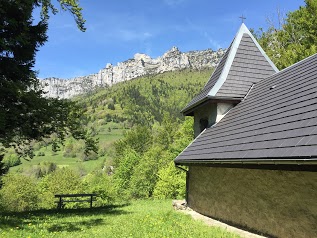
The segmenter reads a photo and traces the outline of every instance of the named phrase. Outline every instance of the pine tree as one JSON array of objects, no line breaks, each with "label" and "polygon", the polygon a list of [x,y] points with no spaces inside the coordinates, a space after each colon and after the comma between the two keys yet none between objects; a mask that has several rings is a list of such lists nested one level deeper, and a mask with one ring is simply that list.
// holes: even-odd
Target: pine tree
[{"label": "pine tree", "polygon": [[[47,38],[48,19],[50,9],[53,13],[57,12],[50,0],[0,0],[0,148],[5,147],[14,146],[19,150],[23,149],[23,144],[35,139],[39,139],[52,133],[56,133],[59,139],[63,140],[66,134],[71,132],[75,138],[87,140],[88,144],[87,150],[96,150],[95,141],[90,138],[82,128],[80,110],[74,103],[66,100],[52,99],[43,97],[43,92],[39,84],[36,73],[33,68],[35,61],[35,55],[39,48],[46,42]],[[63,10],[68,10],[74,15],[78,28],[83,31],[85,30],[84,23],[85,22],[81,14],[81,9],[78,4],[78,0],[58,0]],[[32,17],[34,9],[40,7],[42,10],[42,18],[36,23]],[[0,177],[6,170],[1,162],[3,158],[3,152],[0,151]]]}]

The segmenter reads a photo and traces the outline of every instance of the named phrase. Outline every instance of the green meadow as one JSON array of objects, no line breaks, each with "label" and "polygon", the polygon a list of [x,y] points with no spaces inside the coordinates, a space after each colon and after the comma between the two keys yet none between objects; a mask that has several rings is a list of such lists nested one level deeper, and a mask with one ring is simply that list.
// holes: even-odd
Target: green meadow
[{"label": "green meadow", "polygon": [[196,238],[203,237],[223,238],[240,237],[217,227],[210,227],[204,224],[200,221],[195,221],[188,215],[173,210],[171,200],[139,200],[123,205],[111,205],[104,207],[88,209],[48,210],[40,210],[32,212],[12,213],[1,214],[0,221],[0,237],[9,237],[7,238],[23,237],[27,238],[52,237],[56,238],[60,237],[75,238],[110,237],[114,238],[135,237],[171,237],[169,238],[190,237]]}]

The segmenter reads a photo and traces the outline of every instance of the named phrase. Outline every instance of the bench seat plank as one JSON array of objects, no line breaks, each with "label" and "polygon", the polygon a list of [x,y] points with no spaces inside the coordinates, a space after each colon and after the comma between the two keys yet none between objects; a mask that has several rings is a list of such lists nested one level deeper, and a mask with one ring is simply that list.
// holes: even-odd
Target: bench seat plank
[{"label": "bench seat plank", "polygon": [[55,197],[77,197],[92,196],[97,196],[97,194],[56,194]]}]

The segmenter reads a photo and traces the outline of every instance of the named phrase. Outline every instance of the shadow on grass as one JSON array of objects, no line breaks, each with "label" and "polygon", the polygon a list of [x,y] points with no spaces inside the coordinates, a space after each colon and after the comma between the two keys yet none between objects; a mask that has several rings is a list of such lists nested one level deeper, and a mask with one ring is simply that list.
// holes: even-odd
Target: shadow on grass
[{"label": "shadow on grass", "polygon": [[54,232],[63,231],[70,232],[79,231],[83,229],[83,228],[88,229],[94,226],[97,226],[105,224],[104,219],[98,218],[100,219],[91,219],[87,221],[73,222],[62,222],[58,224],[54,224],[52,225],[48,228],[46,229],[50,232]]},{"label": "shadow on grass", "polygon": [[[111,205],[100,207],[88,208],[68,209],[64,209],[40,210],[24,212],[10,212],[0,213],[0,228],[7,229],[19,227],[22,229],[28,227],[28,224],[36,225],[47,224],[47,230],[50,232],[65,231],[69,232],[78,231],[84,228],[87,229],[96,226],[100,225],[105,224],[109,216],[117,216],[126,214],[130,213],[122,209],[130,204],[123,204],[121,205]],[[69,218],[72,218],[72,222],[66,220]],[[104,215],[105,218],[100,217]],[[96,218],[97,215],[99,218]],[[76,221],[76,217],[78,218]]]}]

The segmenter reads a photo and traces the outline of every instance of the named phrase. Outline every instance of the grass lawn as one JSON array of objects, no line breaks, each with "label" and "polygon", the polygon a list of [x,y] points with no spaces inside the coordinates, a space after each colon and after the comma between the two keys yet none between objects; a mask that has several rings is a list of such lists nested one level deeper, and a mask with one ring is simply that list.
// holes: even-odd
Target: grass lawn
[{"label": "grass lawn", "polygon": [[100,208],[65,210],[50,210],[19,213],[11,213],[1,214],[0,219],[0,237],[31,237],[74,237],[78,238],[83,237],[90,237],[88,238],[101,237],[121,238],[128,237],[194,237],[239,237],[216,227],[210,227],[199,221],[195,221],[188,215],[174,211],[171,204],[171,200],[143,200],[141,201],[133,201],[130,205],[116,206],[112,206]]}]

